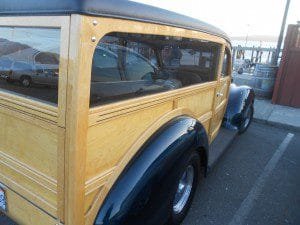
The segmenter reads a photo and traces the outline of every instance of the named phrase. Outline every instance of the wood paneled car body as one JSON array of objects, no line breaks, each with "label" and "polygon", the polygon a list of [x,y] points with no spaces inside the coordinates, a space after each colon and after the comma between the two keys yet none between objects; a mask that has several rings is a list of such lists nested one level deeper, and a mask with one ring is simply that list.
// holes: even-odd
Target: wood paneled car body
[{"label": "wood paneled car body", "polygon": [[[231,47],[229,38],[219,29],[197,20],[160,9],[125,0],[26,0],[1,0],[0,11],[0,209],[20,225],[53,225],[57,224],[76,225],[142,225],[179,224],[187,212],[200,177],[206,173],[209,154],[209,146],[216,136],[222,123],[241,132],[245,131],[251,121],[253,110],[253,91],[247,87],[231,86]],[[9,76],[18,74],[18,79]]]}]

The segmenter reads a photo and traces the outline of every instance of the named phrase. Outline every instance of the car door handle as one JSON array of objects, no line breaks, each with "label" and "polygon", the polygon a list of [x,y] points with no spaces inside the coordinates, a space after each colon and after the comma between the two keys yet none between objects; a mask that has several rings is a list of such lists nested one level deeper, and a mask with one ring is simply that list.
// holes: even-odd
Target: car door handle
[{"label": "car door handle", "polygon": [[223,97],[224,94],[219,92],[217,92],[217,97]]}]

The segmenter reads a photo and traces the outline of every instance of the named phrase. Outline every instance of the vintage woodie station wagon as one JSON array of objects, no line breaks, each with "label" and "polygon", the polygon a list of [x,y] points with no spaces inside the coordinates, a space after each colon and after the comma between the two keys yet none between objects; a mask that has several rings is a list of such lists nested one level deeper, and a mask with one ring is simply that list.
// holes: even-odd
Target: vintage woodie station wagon
[{"label": "vintage woodie station wagon", "polygon": [[0,210],[21,225],[53,225],[57,224],[76,225],[143,225],[180,224],[187,212],[197,185],[207,170],[210,144],[216,137],[222,124],[241,133],[247,129],[252,119],[254,95],[250,88],[231,85],[231,46],[229,38],[220,30],[204,22],[164,10],[125,0],[1,0],[0,10]]}]

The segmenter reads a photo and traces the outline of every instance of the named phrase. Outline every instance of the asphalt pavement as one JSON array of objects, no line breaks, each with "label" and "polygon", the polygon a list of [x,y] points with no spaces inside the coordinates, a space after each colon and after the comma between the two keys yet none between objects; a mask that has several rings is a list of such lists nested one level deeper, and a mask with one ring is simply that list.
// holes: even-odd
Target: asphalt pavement
[{"label": "asphalt pavement", "polygon": [[[300,133],[277,128],[265,124],[253,123],[244,135],[238,135],[210,171],[207,177],[201,183],[198,188],[194,201],[187,217],[182,225],[300,225]],[[17,225],[1,215],[0,218],[0,225]]]},{"label": "asphalt pavement", "polygon": [[199,185],[194,201],[187,217],[182,225],[289,225],[300,225],[300,134],[287,130],[275,128],[264,124],[253,123],[249,129],[245,134],[237,136],[227,150],[222,156],[211,171],[207,178]]}]

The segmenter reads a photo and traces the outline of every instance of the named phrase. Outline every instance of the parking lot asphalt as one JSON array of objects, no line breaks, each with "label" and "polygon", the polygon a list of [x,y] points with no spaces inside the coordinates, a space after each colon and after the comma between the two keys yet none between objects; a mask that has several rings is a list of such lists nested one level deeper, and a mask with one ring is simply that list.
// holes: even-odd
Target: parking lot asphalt
[{"label": "parking lot asphalt", "polygon": [[[282,129],[275,128],[264,124],[253,123],[249,129],[245,134],[237,136],[229,147],[199,186],[193,203],[188,215],[182,225],[289,225],[300,225],[300,133],[297,133]],[[5,217],[0,215],[0,225],[17,225]]]},{"label": "parking lot asphalt", "polygon": [[194,201],[187,217],[182,225],[282,225],[286,224],[291,225],[300,225],[300,134],[256,123],[253,123],[249,129],[245,134],[237,136],[228,149],[219,160],[206,179],[199,185]]}]

